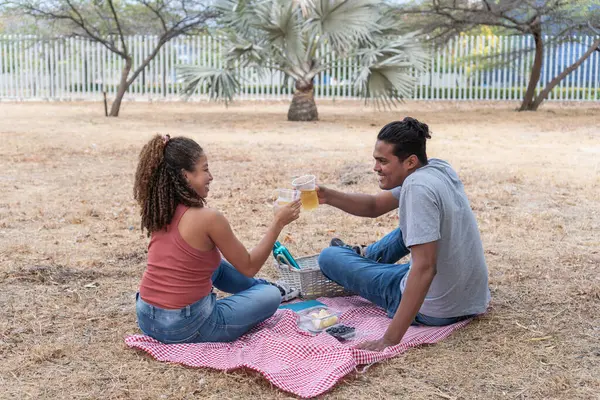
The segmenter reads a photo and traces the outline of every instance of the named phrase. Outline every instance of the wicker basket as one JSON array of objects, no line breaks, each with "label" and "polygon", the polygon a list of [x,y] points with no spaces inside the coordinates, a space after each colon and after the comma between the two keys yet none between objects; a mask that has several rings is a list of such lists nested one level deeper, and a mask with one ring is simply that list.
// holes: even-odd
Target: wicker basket
[{"label": "wicker basket", "polygon": [[341,286],[325,277],[321,271],[318,262],[318,254],[295,259],[301,269],[299,270],[284,264],[279,263],[275,259],[275,266],[281,276],[279,277],[291,286],[300,290],[300,297],[307,299],[315,299],[319,297],[331,297],[352,295],[353,294]]}]

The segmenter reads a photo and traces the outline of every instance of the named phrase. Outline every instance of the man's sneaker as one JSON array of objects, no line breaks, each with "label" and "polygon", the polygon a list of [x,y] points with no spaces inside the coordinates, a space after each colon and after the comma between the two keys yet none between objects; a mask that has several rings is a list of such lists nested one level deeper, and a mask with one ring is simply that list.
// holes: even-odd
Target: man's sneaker
[{"label": "man's sneaker", "polygon": [[282,303],[293,299],[299,296],[301,294],[300,293],[299,289],[293,288],[287,283],[285,281],[279,280],[275,282],[268,282],[271,284],[275,286],[280,290],[282,299]]},{"label": "man's sneaker", "polygon": [[361,245],[356,245],[352,246],[347,244],[340,239],[338,238],[333,238],[330,243],[330,246],[335,247],[342,247],[347,248],[352,250],[359,255],[365,257],[366,251],[367,246]]}]

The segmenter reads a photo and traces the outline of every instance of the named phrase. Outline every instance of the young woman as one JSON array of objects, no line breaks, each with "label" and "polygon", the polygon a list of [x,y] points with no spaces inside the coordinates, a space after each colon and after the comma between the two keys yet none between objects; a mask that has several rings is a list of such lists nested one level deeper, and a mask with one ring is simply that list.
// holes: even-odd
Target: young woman
[{"label": "young woman", "polygon": [[[283,296],[288,296],[291,289],[287,286],[253,278],[268,258],[275,242],[283,227],[300,217],[300,200],[277,209],[264,237],[252,251],[248,252],[242,243],[237,239],[223,214],[205,206],[213,177],[209,171],[207,158],[202,148],[190,138],[155,135],[142,149],[135,177],[134,196],[141,208],[141,225],[151,238],[148,250],[148,263],[142,279],[136,302],[136,308],[139,327],[145,334],[165,343],[222,342],[233,341],[257,324],[273,315],[279,306]],[[232,295],[218,301],[213,291],[213,286]],[[229,261],[221,260],[221,254]]]}]

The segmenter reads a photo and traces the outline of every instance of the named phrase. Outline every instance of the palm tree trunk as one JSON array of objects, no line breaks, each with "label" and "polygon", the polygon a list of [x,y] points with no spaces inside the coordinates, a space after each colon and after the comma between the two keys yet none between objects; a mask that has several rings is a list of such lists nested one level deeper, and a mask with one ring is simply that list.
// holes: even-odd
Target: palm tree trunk
[{"label": "palm tree trunk", "polygon": [[318,121],[318,113],[314,98],[314,88],[312,82],[308,83],[297,80],[295,85],[296,89],[293,96],[292,102],[288,111],[288,121]]}]

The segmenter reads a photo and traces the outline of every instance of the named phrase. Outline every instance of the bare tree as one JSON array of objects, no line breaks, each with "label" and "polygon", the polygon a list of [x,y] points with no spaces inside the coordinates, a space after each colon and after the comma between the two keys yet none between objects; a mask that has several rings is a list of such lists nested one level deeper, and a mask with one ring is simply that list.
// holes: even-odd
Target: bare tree
[{"label": "bare tree", "polygon": [[[69,35],[82,37],[101,44],[124,60],[120,81],[109,115],[115,117],[119,115],[122,100],[129,87],[154,58],[166,43],[177,36],[188,34],[206,26],[207,22],[216,17],[216,13],[205,6],[206,2],[199,0],[135,0],[125,1],[103,0],[60,0],[56,1],[40,0],[12,0],[12,10],[37,18],[61,24],[61,29],[66,29]],[[140,33],[141,28],[158,34],[158,41],[147,57],[132,72],[133,58],[131,50],[127,45],[126,36]]]},{"label": "bare tree", "polygon": [[557,75],[540,93],[536,94],[536,89],[541,75],[544,53],[544,35],[548,33],[555,41],[570,41],[575,34],[594,34],[592,22],[600,22],[600,10],[594,6],[595,0],[429,0],[417,6],[403,7],[399,10],[403,14],[410,14],[412,22],[425,34],[430,35],[432,40],[443,41],[452,36],[479,26],[488,26],[497,27],[508,33],[533,36],[534,45],[534,58],[526,91],[518,111],[535,111],[557,84],[586,60],[600,45],[600,40],[595,40],[582,57]]}]

